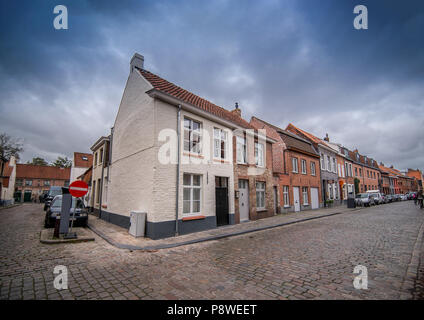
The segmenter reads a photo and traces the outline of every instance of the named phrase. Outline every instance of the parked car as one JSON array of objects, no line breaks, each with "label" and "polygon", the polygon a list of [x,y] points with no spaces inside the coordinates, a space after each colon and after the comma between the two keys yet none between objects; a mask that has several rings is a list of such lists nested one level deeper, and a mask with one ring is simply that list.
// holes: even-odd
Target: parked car
[{"label": "parked car", "polygon": [[356,199],[355,198],[357,206],[369,206],[374,205],[374,201],[370,195],[369,193],[359,193],[361,194],[357,194]]},{"label": "parked car", "polygon": [[401,201],[405,201],[409,199],[408,198],[406,194],[400,194],[400,199]]},{"label": "parked car", "polygon": [[383,204],[384,203],[381,195],[379,192],[369,192],[369,193],[371,197],[374,202],[375,205]]},{"label": "parked car", "polygon": [[401,195],[399,194],[395,194],[394,197],[394,201],[401,201]]},{"label": "parked car", "polygon": [[388,196],[383,193],[381,193],[381,196],[384,204],[388,203]]},{"label": "parked car", "polygon": [[58,186],[51,186],[48,193],[45,195],[44,200],[44,211],[46,211],[50,205],[55,196],[63,194],[62,193],[62,187]]},{"label": "parked car", "polygon": [[[71,215],[71,220],[73,216],[75,210],[75,218],[73,226],[77,226],[86,227],[88,220],[88,209],[84,206],[83,201],[77,198],[72,197],[72,203],[70,211]],[[56,195],[52,201],[46,212],[44,224],[45,228],[54,227],[56,222],[56,217],[60,216],[62,204],[62,195]]]}]

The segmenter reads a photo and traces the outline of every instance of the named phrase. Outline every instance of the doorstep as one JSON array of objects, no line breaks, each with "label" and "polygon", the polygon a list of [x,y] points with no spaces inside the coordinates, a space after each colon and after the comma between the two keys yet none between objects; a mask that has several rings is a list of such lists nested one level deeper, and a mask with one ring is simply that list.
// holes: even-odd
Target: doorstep
[{"label": "doorstep", "polygon": [[136,238],[130,235],[126,229],[107,222],[94,216],[90,215],[88,222],[88,227],[94,232],[111,244],[118,248],[131,250],[154,251],[207,241],[215,240],[273,228],[330,216],[361,210],[364,208],[358,208],[350,209],[343,206],[337,206],[339,207],[319,209],[283,214],[279,214],[275,216],[254,221],[245,222],[238,224],[225,226],[198,232],[178,236],[155,240],[143,237]]}]

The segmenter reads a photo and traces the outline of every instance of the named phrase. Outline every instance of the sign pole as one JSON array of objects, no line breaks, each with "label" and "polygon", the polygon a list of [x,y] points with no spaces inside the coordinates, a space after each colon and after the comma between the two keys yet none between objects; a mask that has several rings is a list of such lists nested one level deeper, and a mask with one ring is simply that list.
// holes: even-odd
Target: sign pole
[{"label": "sign pole", "polygon": [[74,220],[75,220],[75,214],[77,207],[78,199],[83,197],[88,191],[88,185],[83,181],[74,181],[69,187],[69,193],[74,197],[75,197],[76,201],[72,217],[70,231],[63,237],[69,239],[77,238],[76,232],[72,232]]}]

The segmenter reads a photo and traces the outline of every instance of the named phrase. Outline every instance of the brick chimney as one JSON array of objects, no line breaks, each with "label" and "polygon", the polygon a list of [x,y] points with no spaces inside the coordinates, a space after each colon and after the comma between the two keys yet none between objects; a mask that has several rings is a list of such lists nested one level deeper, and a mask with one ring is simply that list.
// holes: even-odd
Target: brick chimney
[{"label": "brick chimney", "polygon": [[241,109],[239,107],[237,101],[235,104],[235,110],[234,108],[231,112],[239,117],[241,117]]},{"label": "brick chimney", "polygon": [[330,140],[327,132],[326,135],[324,138],[325,141],[330,142]]},{"label": "brick chimney", "polygon": [[130,64],[130,71],[131,73],[134,69],[136,67],[140,69],[144,69],[144,56],[141,55],[137,53],[135,53],[131,59]]}]

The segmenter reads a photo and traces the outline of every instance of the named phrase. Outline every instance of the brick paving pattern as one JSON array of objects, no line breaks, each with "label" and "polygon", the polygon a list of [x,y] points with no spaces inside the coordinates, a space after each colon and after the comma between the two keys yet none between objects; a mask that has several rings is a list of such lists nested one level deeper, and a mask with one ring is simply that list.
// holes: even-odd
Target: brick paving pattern
[{"label": "brick paving pattern", "polygon": [[[40,205],[28,204],[0,211],[0,299],[389,299],[422,298],[423,264],[423,247],[417,240],[424,221],[424,211],[414,206],[413,202],[408,201],[385,205],[224,239],[152,252],[134,251],[118,249],[96,235],[94,242],[52,245],[40,244],[39,239],[44,213]],[[367,266],[369,279],[368,290],[357,290],[353,288],[353,267],[359,264]],[[68,266],[68,290],[56,290],[53,286],[54,275],[53,270],[56,265]],[[421,255],[420,273],[412,285],[406,280],[411,273],[411,264],[414,248],[419,248]]]}]

